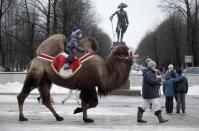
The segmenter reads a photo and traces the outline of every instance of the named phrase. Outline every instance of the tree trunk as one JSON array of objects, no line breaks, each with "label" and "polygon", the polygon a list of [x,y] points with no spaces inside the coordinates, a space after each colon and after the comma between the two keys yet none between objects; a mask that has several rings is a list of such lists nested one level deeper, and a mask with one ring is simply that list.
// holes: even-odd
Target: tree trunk
[{"label": "tree trunk", "polygon": [[51,8],[51,0],[48,0],[48,8],[47,17],[46,30],[46,38],[49,37],[50,33],[50,16],[51,10],[50,12]]},{"label": "tree trunk", "polygon": [[197,46],[197,41],[198,27],[198,7],[199,9],[198,5],[198,1],[196,0],[195,1],[195,9],[193,21],[192,28],[192,50],[194,58],[194,61],[193,62],[195,66],[198,66],[198,58],[197,51],[198,53]]},{"label": "tree trunk", "polygon": [[56,10],[57,0],[54,0],[53,7],[53,16],[54,14],[53,19],[53,33],[56,34],[57,34],[57,14]]},{"label": "tree trunk", "polygon": [[2,28],[1,24],[2,22],[1,23],[2,16],[0,16],[0,46],[1,60],[1,67],[2,65],[5,69],[5,62],[6,64],[5,56],[6,58],[4,48],[2,42],[2,30],[1,32]]}]

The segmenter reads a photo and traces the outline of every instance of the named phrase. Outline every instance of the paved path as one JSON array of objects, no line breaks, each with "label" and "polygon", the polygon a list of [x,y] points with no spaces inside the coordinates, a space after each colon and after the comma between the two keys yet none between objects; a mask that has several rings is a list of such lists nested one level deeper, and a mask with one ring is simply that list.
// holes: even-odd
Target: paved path
[{"label": "paved path", "polygon": [[[144,114],[144,119],[149,121],[145,124],[137,124],[136,119],[137,107],[142,101],[141,97],[119,96],[112,96],[104,97],[99,100],[99,105],[95,108],[88,111],[88,115],[96,121],[92,124],[85,124],[82,120],[82,114],[73,115],[73,111],[76,107],[75,98],[74,96],[62,106],[61,101],[64,96],[62,95],[54,95],[55,104],[53,105],[55,109],[65,120],[61,122],[57,122],[53,116],[46,107],[38,103],[36,99],[37,95],[30,95],[25,102],[24,111],[25,116],[29,118],[29,122],[18,122],[18,107],[15,95],[0,95],[0,131],[57,131],[63,130],[68,131],[103,131],[129,131],[136,130],[140,131],[144,130],[151,131],[179,131],[184,130],[195,131],[199,131],[199,97],[187,97],[187,112],[186,116],[174,114],[172,115],[167,115],[163,113],[164,116],[170,119],[170,121],[163,124],[159,124],[153,113],[149,110]],[[164,98],[161,98],[160,101],[163,106],[164,104]]]}]

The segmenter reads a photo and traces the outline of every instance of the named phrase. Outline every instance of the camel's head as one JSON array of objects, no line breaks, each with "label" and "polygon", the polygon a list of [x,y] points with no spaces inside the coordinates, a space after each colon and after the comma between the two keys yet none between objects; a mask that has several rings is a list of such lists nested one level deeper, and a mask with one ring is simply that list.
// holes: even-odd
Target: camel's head
[{"label": "camel's head", "polygon": [[129,52],[129,48],[125,45],[117,45],[112,47],[108,57],[107,60],[107,67],[109,75],[108,80],[105,87],[106,87],[105,90],[98,88],[100,93],[102,94],[106,94],[106,92],[110,92],[110,91],[118,88],[126,82],[129,76],[129,73],[131,69],[131,67],[133,60],[133,56],[131,52]]},{"label": "camel's head", "polygon": [[112,47],[111,51],[111,55],[116,59],[121,62],[129,64],[132,64],[133,58],[132,52],[129,52],[129,48],[125,45],[118,45],[113,47]]},{"label": "camel's head", "polygon": [[81,42],[79,42],[82,47],[87,51],[85,52],[94,52],[92,51],[96,52],[98,49],[98,43],[95,38],[91,37],[84,37],[79,41]]}]

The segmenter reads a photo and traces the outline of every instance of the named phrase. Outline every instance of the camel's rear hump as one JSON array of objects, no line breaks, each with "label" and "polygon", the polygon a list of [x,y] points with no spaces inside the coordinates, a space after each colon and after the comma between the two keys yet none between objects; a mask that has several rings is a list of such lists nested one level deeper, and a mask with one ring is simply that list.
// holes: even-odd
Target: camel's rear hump
[{"label": "camel's rear hump", "polygon": [[57,34],[53,35],[41,43],[42,44],[38,47],[37,52],[37,56],[40,53],[44,53],[49,55],[54,56],[58,55],[59,53],[64,51],[64,45],[67,41],[67,38],[62,34]]}]

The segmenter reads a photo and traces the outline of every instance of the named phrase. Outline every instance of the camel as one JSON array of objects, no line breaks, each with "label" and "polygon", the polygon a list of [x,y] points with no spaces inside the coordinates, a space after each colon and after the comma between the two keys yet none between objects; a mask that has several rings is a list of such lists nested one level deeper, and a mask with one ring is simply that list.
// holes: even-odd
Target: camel
[{"label": "camel", "polygon": [[[75,113],[83,112],[83,121],[89,123],[95,122],[95,121],[87,116],[87,109],[97,107],[98,101],[96,86],[100,96],[105,96],[113,90],[118,88],[122,85],[128,80],[129,74],[131,68],[133,57],[128,51],[128,47],[124,45],[120,45],[112,48],[108,56],[107,61],[103,60],[100,56],[95,54],[90,59],[83,63],[81,69],[72,77],[65,79],[56,74],[52,68],[50,62],[36,58],[33,59],[30,64],[24,83],[23,87],[21,91],[17,97],[19,109],[19,121],[25,121],[29,120],[23,115],[23,105],[26,98],[30,93],[33,89],[38,88],[38,89],[43,100],[43,104],[50,110],[55,117],[57,121],[62,121],[63,117],[59,116],[52,106],[50,100],[50,95],[49,88],[51,85],[53,83],[62,87],[75,90],[75,89],[80,90],[81,108],[76,109]],[[52,56],[55,56],[64,51],[64,44],[68,39],[62,34],[57,34],[53,35],[44,41],[37,49],[37,53],[45,53]],[[86,51],[96,51],[98,46],[97,47],[97,42],[94,38],[90,37],[84,37],[80,40],[80,44]],[[74,50],[75,55],[79,58],[86,53],[81,53]]]}]

